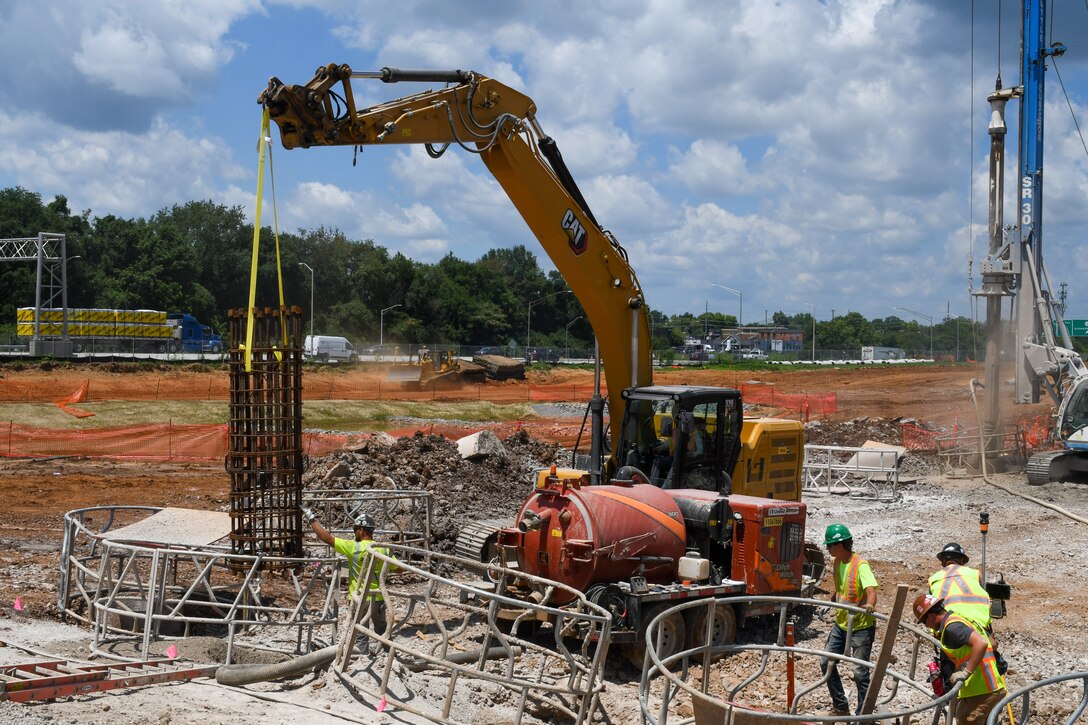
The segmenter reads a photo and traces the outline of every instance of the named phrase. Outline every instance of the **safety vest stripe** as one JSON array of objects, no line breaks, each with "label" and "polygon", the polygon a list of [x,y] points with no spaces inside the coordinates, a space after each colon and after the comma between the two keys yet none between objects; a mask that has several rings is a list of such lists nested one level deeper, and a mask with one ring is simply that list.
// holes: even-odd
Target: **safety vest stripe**
[{"label": "safety vest stripe", "polygon": [[850,603],[856,603],[860,601],[858,589],[858,576],[861,565],[867,561],[855,554],[848,565],[846,576],[846,590],[847,598]]},{"label": "safety vest stripe", "polygon": [[[991,601],[988,595],[977,592],[962,575],[958,565],[953,565],[948,571],[942,583],[938,597],[945,600],[945,605],[952,604],[975,604],[989,606]],[[952,591],[955,585],[955,592]]]},{"label": "safety vest stripe", "polygon": [[[986,692],[994,692],[1003,687],[993,651],[992,641],[979,625],[957,614],[951,614],[939,631],[939,639],[943,642],[943,637],[948,625],[953,622],[959,622],[968,626],[987,641],[987,649],[978,667],[981,671],[981,675],[986,684]],[[969,644],[955,650],[950,651],[946,649],[945,652],[958,668],[971,657],[971,649]],[[968,683],[972,681],[977,672],[968,679]],[[961,691],[961,698],[967,696]],[[978,688],[970,687],[971,691]],[[981,694],[976,692],[969,695]],[[966,682],[964,688],[968,687]]]}]

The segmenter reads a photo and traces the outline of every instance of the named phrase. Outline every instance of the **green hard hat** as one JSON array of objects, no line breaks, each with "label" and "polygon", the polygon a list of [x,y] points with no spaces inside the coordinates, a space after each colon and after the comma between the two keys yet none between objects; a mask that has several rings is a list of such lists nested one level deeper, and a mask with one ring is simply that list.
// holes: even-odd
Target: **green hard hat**
[{"label": "green hard hat", "polygon": [[852,539],[852,535],[846,525],[838,523],[827,526],[825,534],[825,545],[830,545]]}]

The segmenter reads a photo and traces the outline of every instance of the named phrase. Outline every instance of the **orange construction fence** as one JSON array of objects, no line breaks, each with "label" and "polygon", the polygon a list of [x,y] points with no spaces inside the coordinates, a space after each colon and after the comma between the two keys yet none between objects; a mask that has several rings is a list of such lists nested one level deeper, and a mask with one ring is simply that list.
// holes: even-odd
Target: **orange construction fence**
[{"label": "orange construction fence", "polygon": [[[0,456],[37,458],[59,456],[79,456],[137,460],[222,460],[227,452],[227,424],[186,424],[160,423],[137,426],[78,430],[39,428],[9,423],[0,427]],[[342,434],[304,433],[303,438],[303,453],[317,456],[326,454],[352,442],[353,437]]]},{"label": "orange construction fence", "polygon": [[738,387],[742,394],[744,403],[770,406],[798,412],[806,419],[813,414],[823,414],[837,412],[837,393],[801,394],[784,393],[776,391],[774,385],[746,384],[742,383]]},{"label": "orange construction fence", "polygon": [[[491,383],[446,387],[435,382],[420,389],[406,389],[403,385],[385,382],[363,383],[351,380],[325,379],[303,382],[303,400],[488,401],[497,403],[589,401],[593,393],[592,385],[553,384],[537,385]],[[110,381],[107,391],[99,393],[90,381],[84,382],[58,400],[57,386],[27,385],[15,380],[0,379],[0,403],[50,402],[69,410],[73,403],[86,403],[110,400],[145,401],[174,400],[229,401],[228,381],[225,377],[180,386],[165,376],[149,380],[145,375],[138,380],[115,379]],[[742,384],[738,386],[746,403],[776,407],[804,414],[832,413],[838,410],[836,393],[795,394],[778,392],[773,385]],[[608,395],[605,387],[601,395]]]},{"label": "orange construction fence", "polygon": [[[162,423],[128,427],[100,428],[82,430],[54,429],[27,426],[10,423],[0,426],[0,457],[35,458],[66,456],[100,457],[122,460],[153,460],[208,461],[223,460],[227,452],[228,428],[226,424],[186,424]],[[568,423],[515,422],[496,424],[432,424],[386,431],[394,437],[410,436],[418,432],[456,439],[485,428],[491,429],[501,440],[523,429],[535,439],[572,447],[578,439],[580,421]],[[360,445],[371,437],[372,433],[340,434],[307,432],[303,434],[303,453],[310,456],[322,456],[347,446]],[[583,448],[588,445],[583,437]]]}]

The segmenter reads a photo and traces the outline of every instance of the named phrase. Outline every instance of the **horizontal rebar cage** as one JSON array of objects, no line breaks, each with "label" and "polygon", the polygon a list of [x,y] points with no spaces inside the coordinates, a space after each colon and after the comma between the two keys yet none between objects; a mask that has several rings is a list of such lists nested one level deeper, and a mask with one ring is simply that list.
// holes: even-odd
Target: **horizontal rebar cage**
[{"label": "horizontal rebar cage", "polygon": [[229,436],[226,466],[231,478],[230,512],[232,524],[231,540],[233,553],[269,557],[294,557],[302,555],[301,504],[302,444],[301,311],[298,307],[279,308],[248,309],[230,310],[231,346],[229,358],[230,382]]}]

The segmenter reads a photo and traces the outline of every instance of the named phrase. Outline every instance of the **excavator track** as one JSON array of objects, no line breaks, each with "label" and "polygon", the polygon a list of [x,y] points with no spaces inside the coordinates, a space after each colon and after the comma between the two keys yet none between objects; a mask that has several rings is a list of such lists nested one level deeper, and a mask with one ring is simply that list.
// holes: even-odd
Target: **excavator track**
[{"label": "excavator track", "polygon": [[1026,469],[1029,485],[1041,485],[1052,482],[1060,482],[1064,481],[1082,484],[1088,484],[1088,451],[1067,449],[1042,452],[1034,455],[1029,459]]},{"label": "excavator track", "polygon": [[1051,467],[1054,460],[1066,454],[1066,451],[1057,450],[1059,451],[1049,451],[1032,455],[1028,461],[1025,470],[1028,480],[1029,485],[1037,486],[1049,483],[1053,480],[1051,476]]},{"label": "excavator track", "polygon": [[486,562],[490,561],[495,555],[494,548],[495,536],[499,530],[513,526],[514,522],[512,518],[498,518],[484,520],[467,524],[462,528],[455,542],[454,549],[456,555],[475,561]]}]

